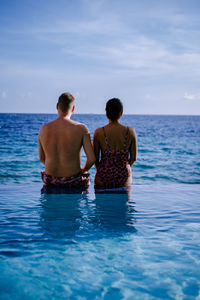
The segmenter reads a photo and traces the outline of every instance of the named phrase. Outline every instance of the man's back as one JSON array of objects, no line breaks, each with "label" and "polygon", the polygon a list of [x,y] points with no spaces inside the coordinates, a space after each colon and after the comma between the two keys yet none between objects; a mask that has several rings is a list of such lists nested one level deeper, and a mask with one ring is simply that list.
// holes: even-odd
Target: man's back
[{"label": "man's back", "polygon": [[44,153],[45,173],[50,175],[57,176],[62,176],[66,177],[73,176],[77,174],[81,171],[80,164],[80,152],[82,145],[87,147],[88,140],[90,141],[89,133],[86,126],[77,122],[64,118],[58,118],[56,120],[46,124],[41,128],[39,135],[39,147],[41,147]]}]

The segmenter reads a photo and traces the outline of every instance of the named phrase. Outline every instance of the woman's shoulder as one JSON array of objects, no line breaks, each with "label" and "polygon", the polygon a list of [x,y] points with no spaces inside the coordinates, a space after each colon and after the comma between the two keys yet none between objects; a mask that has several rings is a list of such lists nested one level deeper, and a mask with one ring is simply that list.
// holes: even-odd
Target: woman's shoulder
[{"label": "woman's shoulder", "polygon": [[129,134],[132,138],[136,138],[136,133],[134,128],[129,126],[127,126]]},{"label": "woman's shoulder", "polygon": [[135,134],[135,129],[133,127],[124,125],[122,124],[120,124],[121,126],[124,130],[125,131],[129,132],[132,136],[133,135]]},{"label": "woman's shoulder", "polygon": [[122,125],[121,123],[122,129],[123,127],[124,132],[127,132],[125,133],[129,136],[128,137],[132,138],[136,138],[136,133],[134,128],[130,126]]},{"label": "woman's shoulder", "polygon": [[101,128],[98,128],[94,131],[94,135],[95,137],[100,136],[103,132],[103,127],[99,127]]}]

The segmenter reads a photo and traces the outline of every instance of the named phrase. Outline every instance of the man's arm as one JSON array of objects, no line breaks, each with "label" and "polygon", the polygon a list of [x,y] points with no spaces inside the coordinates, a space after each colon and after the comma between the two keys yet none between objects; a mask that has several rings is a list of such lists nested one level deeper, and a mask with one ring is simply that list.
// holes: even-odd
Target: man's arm
[{"label": "man's arm", "polygon": [[98,135],[97,130],[94,132],[93,139],[93,147],[96,159],[96,160],[95,164],[96,170],[99,164],[100,148],[99,142],[97,136]]},{"label": "man's arm", "polygon": [[130,132],[132,141],[131,140],[131,145],[129,150],[130,152],[130,158],[129,162],[130,166],[132,166],[136,160],[137,156],[137,137],[134,129],[129,127]]},{"label": "man's arm", "polygon": [[85,126],[84,130],[83,139],[83,146],[87,159],[85,164],[81,171],[85,172],[88,171],[92,166],[95,163],[96,159],[92,146],[90,136],[90,134],[87,128]]},{"label": "man's arm", "polygon": [[45,154],[40,140],[41,129],[38,136],[38,143],[39,157],[40,161],[45,165]]}]

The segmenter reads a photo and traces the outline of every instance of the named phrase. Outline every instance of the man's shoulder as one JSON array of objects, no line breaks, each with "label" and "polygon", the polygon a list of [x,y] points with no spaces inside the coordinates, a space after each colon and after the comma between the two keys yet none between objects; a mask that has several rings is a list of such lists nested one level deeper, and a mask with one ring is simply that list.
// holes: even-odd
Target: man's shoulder
[{"label": "man's shoulder", "polygon": [[51,121],[42,125],[40,128],[40,129],[39,133],[43,132],[53,125],[55,121],[54,119],[53,121]]},{"label": "man's shoulder", "polygon": [[76,128],[76,129],[80,130],[83,134],[89,133],[89,131],[86,125],[82,123],[75,121],[71,121],[71,124],[75,126]]}]

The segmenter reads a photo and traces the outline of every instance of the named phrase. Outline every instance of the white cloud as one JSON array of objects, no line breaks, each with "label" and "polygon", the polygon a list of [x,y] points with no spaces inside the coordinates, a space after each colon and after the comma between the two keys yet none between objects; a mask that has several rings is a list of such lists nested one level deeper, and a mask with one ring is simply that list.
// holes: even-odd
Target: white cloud
[{"label": "white cloud", "polygon": [[89,47],[83,45],[73,50],[63,47],[62,52],[69,55],[73,53],[73,55],[80,59],[85,58],[91,62],[99,64],[99,63],[106,68],[117,70],[124,70],[134,72],[136,76],[164,75],[177,74],[182,76],[180,77],[188,77],[189,74],[200,75],[200,54],[194,51],[192,52],[185,49],[180,54],[163,43],[146,37],[144,36],[134,35],[130,38],[122,38],[121,41],[115,40],[111,40],[105,45],[92,45]]},{"label": "white cloud", "polygon": [[[26,103],[33,103],[37,99],[44,102],[44,110],[49,108],[58,94],[66,89],[74,95],[79,102],[78,109],[93,109],[97,112],[100,108],[100,104],[91,105],[92,101],[99,103],[115,93],[130,102],[134,100],[138,107],[131,108],[140,113],[145,110],[144,106],[148,104],[150,112],[162,112],[169,107],[172,111],[180,113],[180,105],[177,104],[178,109],[169,105],[170,101],[183,103],[192,113],[200,110],[200,101],[190,101],[200,99],[200,93],[196,93],[199,85],[198,79],[200,75],[200,42],[198,29],[200,24],[199,12],[189,11],[177,1],[163,1],[159,4],[157,0],[139,2],[135,1],[117,1],[95,0],[78,0],[79,6],[70,7],[66,14],[56,10],[51,19],[51,6],[38,22],[31,22],[25,26],[22,22],[7,26],[0,31],[4,33],[0,39],[3,45],[8,40],[8,47],[5,58],[0,61],[0,80],[4,89],[9,91],[9,101],[1,101],[4,107],[12,102],[12,90],[17,90],[20,110],[20,102],[31,111]],[[0,89],[0,100],[7,96]],[[17,56],[13,57],[13,49],[17,52]],[[37,48],[37,56],[32,52]],[[183,97],[188,100],[183,102]],[[13,48],[10,47],[12,41]],[[184,93],[184,91],[194,91]]]},{"label": "white cloud", "polygon": [[7,95],[5,91],[1,91],[3,92],[0,92],[0,99],[4,99],[8,96]]},{"label": "white cloud", "polygon": [[[40,26],[29,26],[25,28],[20,28],[4,29],[4,33],[15,35],[31,35],[37,38],[47,40],[54,42],[57,42],[57,40],[65,41],[67,34],[71,34],[84,37],[91,35],[111,36],[114,34],[122,34],[126,32],[128,28],[119,18],[116,14],[105,12],[101,13],[103,14],[98,13],[91,16],[86,14],[86,15],[79,19],[69,20],[64,19],[54,20],[51,24],[47,23],[40,24]],[[59,35],[59,38],[57,39],[56,35]],[[69,41],[67,37],[67,42]]]},{"label": "white cloud", "polygon": [[200,100],[200,93],[191,93],[185,92],[184,97],[184,99],[191,100]]},{"label": "white cloud", "polygon": [[[179,7],[178,3],[169,5],[164,2],[160,5],[154,3],[154,5],[147,5],[145,11],[143,4],[122,5],[116,3],[115,7],[111,10],[107,1],[101,0],[95,1],[83,0],[79,3],[84,10],[80,18],[65,18],[55,19],[50,23],[44,21],[43,26],[33,26],[14,29],[11,33],[32,35],[41,41],[56,45],[60,55],[75,58],[85,58],[94,65],[101,63],[109,69],[116,68],[136,71],[138,75],[155,75],[176,73],[183,75],[193,74],[196,76],[200,75],[200,61],[198,32],[196,29],[199,24],[199,19],[196,15],[183,10]],[[192,42],[189,37],[193,31],[192,38]]]}]

